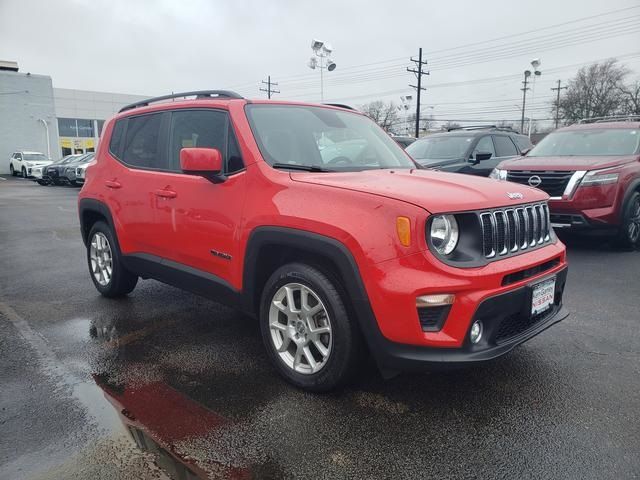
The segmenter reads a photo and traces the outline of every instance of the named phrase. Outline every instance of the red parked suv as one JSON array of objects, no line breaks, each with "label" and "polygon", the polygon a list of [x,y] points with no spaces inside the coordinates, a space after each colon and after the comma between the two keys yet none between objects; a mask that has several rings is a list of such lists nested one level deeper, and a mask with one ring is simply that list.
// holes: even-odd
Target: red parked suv
[{"label": "red parked suv", "polygon": [[492,173],[492,177],[537,187],[550,195],[551,222],[554,228],[561,228],[579,232],[596,231],[615,234],[620,245],[627,248],[637,248],[640,244],[640,117],[627,117],[627,121],[614,121],[615,119],[601,119],[595,123],[582,123],[559,129],[548,135],[525,156],[500,163]]},{"label": "red parked suv", "polygon": [[229,304],[258,319],[269,359],[283,376],[297,386],[316,391],[329,390],[347,381],[368,350],[386,376],[402,370],[445,364],[467,365],[500,356],[567,316],[561,302],[567,273],[565,248],[551,230],[545,192],[488,179],[420,169],[396,142],[367,117],[346,107],[246,100],[231,91],[205,91],[158,97],[126,107],[106,124],[94,164],[89,166],[79,200],[80,223],[92,280],[100,293],[111,298],[130,293],[140,278],[152,278]]}]

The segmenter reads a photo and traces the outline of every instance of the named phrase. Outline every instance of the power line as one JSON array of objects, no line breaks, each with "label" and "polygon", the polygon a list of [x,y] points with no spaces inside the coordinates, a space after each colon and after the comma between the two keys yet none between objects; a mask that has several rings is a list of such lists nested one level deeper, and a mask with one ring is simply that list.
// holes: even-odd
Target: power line
[{"label": "power line", "polygon": [[[640,5],[605,12],[543,27],[485,40],[432,51],[431,54],[453,51],[468,47],[473,47],[503,40],[527,35],[594,19],[629,11],[635,9],[640,8]],[[377,68],[368,69],[362,67],[373,67],[399,61],[407,57],[396,57],[391,59],[350,66],[341,69],[346,74],[356,74],[350,70],[362,69],[361,73],[365,73],[368,71],[372,73],[389,67],[393,68],[401,65],[388,66],[381,69]],[[282,84],[294,79],[299,79],[297,83],[304,79],[312,77],[308,74],[299,74],[295,75],[281,76]],[[445,57],[441,57],[437,60],[447,60],[451,63],[456,57],[459,62],[461,55],[469,55],[468,51],[461,54],[455,54]],[[604,24],[619,21],[628,21],[634,18],[630,18],[609,20],[600,23]],[[248,83],[246,84],[238,84],[230,86],[229,88],[234,88],[253,85]],[[505,48],[505,45],[496,45],[488,47],[490,49]],[[597,27],[599,25],[586,25],[581,29],[588,29]],[[525,39],[517,42],[534,41],[539,41],[539,39]],[[633,30],[624,34],[635,33]],[[444,69],[444,67],[436,69]]]}]

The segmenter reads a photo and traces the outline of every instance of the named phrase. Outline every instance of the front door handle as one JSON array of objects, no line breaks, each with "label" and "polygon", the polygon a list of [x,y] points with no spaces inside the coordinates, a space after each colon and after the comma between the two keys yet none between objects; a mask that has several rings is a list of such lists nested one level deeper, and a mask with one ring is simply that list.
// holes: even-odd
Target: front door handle
[{"label": "front door handle", "polygon": [[114,189],[118,189],[122,187],[122,185],[118,182],[114,180],[113,181],[109,180],[107,180],[106,182],[105,180],[105,185],[109,188]]},{"label": "front door handle", "polygon": [[156,196],[164,198],[175,198],[178,194],[174,191],[163,189],[159,189],[161,190],[157,190],[154,192]]}]

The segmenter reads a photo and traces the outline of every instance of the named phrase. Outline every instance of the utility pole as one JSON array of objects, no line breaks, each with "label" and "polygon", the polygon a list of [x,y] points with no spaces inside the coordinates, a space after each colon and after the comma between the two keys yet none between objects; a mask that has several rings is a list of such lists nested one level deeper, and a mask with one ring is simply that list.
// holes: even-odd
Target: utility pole
[{"label": "utility pole", "polygon": [[261,88],[258,90],[262,91],[267,92],[268,98],[269,99],[271,99],[272,94],[276,93],[280,93],[280,91],[273,88],[274,86],[278,86],[278,84],[274,82],[271,81],[271,78],[269,74],[267,81],[262,80],[262,83],[266,85],[267,86],[266,90],[265,88]]},{"label": "utility pole", "polygon": [[420,117],[421,101],[421,91],[426,89],[422,87],[421,79],[423,75],[429,75],[429,73],[422,70],[423,65],[427,65],[427,60],[423,61],[422,56],[422,48],[419,48],[419,54],[418,59],[410,58],[410,60],[416,64],[417,68],[407,68],[407,71],[415,74],[417,78],[417,85],[409,85],[410,87],[415,88],[417,92],[416,107],[415,132],[415,137],[418,138],[419,136]]},{"label": "utility pole", "polygon": [[520,89],[524,92],[523,93],[522,110],[521,123],[521,127],[520,132],[524,134],[525,107],[526,103],[526,93],[529,89],[527,85],[528,85],[528,78],[529,78],[531,74],[531,70],[525,70],[524,75],[523,88]]},{"label": "utility pole", "polygon": [[557,91],[556,108],[555,122],[555,126],[556,130],[558,128],[559,120],[559,107],[560,95],[560,91],[568,88],[567,86],[561,87],[561,80],[557,80],[557,87],[553,88],[550,89],[553,91]]}]

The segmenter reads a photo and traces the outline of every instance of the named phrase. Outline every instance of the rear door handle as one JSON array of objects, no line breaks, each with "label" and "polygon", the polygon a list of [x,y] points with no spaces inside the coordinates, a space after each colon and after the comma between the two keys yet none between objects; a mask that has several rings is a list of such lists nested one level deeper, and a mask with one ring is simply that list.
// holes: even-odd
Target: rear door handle
[{"label": "rear door handle", "polygon": [[114,189],[118,189],[122,187],[122,185],[118,182],[114,180],[113,181],[107,180],[106,182],[105,180],[105,185],[109,188]]},{"label": "rear door handle", "polygon": [[154,192],[156,196],[164,198],[175,198],[178,194],[174,191],[163,189],[159,189],[161,190],[157,190]]}]

